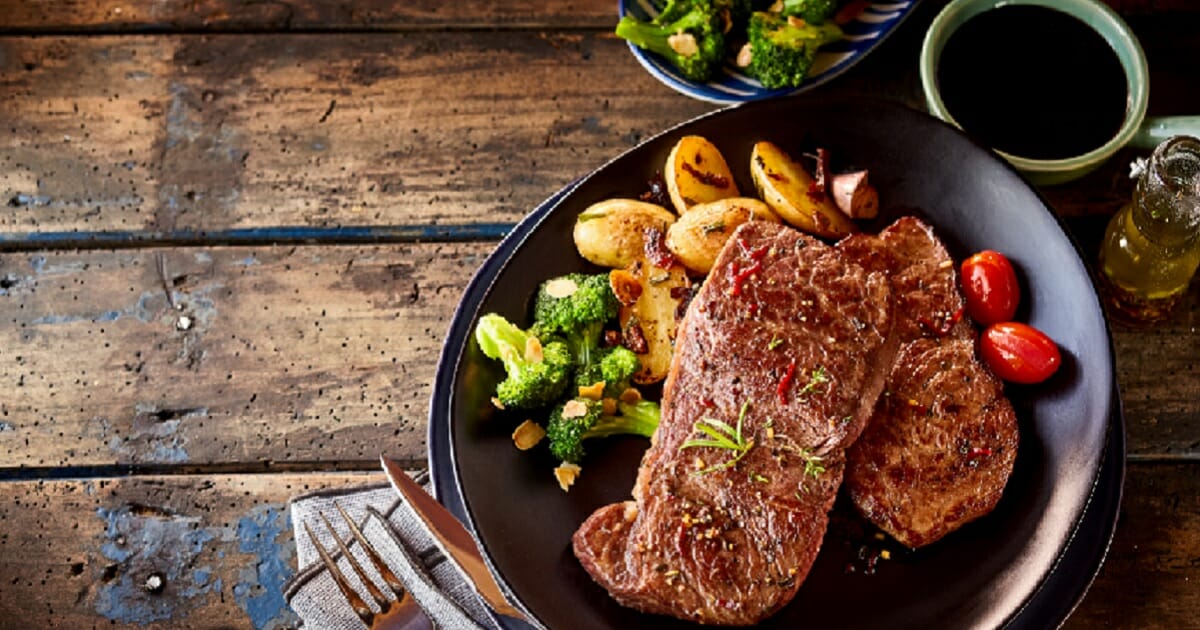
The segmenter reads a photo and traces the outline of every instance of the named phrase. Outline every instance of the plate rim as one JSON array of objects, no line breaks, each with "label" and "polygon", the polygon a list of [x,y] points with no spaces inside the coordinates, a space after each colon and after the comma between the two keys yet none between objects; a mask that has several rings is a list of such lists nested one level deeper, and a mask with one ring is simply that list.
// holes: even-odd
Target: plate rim
[{"label": "plate rim", "polygon": [[[444,406],[438,404],[438,393],[453,391],[459,366],[465,354],[474,312],[490,293],[492,286],[508,264],[515,250],[574,192],[599,172],[643,146],[686,127],[745,106],[752,106],[755,101],[746,101],[694,117],[670,126],[639,142],[553,194],[522,219],[499,244],[472,277],[456,309],[439,358],[429,410],[427,434],[428,458],[435,495],[439,501],[452,503],[455,516],[462,520],[482,550],[485,561],[511,600],[541,627],[546,627],[526,607],[494,564],[485,544],[479,536],[462,488],[456,452],[452,444],[450,395],[445,396]],[[1105,482],[1103,474],[1110,463],[1120,468],[1116,472],[1115,500],[1101,524],[1107,526],[1102,545],[1093,551],[1096,555],[1095,567],[1084,572],[1077,594],[1067,599],[1068,605],[1060,611],[1055,623],[1060,626],[1080,603],[1102,566],[1112,541],[1124,486],[1126,452],[1123,407],[1116,379],[1115,356],[1110,324],[1100,304],[1110,366],[1110,397],[1102,448],[1088,485],[1088,491],[1063,543],[1056,552],[1054,559],[1025,600],[1000,623],[1003,628],[1024,627],[1028,622],[1022,618],[1043,592],[1051,578],[1057,575],[1084,527],[1090,525],[1088,512]],[[948,128],[980,149],[992,152],[959,130],[920,110],[892,101],[871,97],[820,97],[814,104],[850,103],[906,111]],[[1034,186],[1028,186],[1055,221],[1082,263],[1083,251],[1063,220]],[[992,154],[996,162],[1019,177],[1019,173],[1009,164]],[[1112,452],[1114,445],[1119,447],[1119,456]],[[1089,276],[1095,295],[1095,281]]]}]

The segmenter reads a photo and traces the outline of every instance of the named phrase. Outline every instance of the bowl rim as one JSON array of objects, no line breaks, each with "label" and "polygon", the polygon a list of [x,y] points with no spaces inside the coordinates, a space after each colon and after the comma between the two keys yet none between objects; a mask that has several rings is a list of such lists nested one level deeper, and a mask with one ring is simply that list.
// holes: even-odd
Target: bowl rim
[{"label": "bowl rim", "polygon": [[[1149,99],[1148,65],[1140,42],[1129,27],[1113,9],[1096,0],[953,0],[935,17],[926,33],[920,52],[919,73],[926,104],[931,114],[961,129],[961,124],[948,112],[937,85],[937,62],[946,43],[953,32],[970,18],[987,10],[1014,5],[1040,6],[1061,11],[1085,23],[1106,41],[1116,54],[1125,72],[1128,89],[1126,114],[1117,133],[1104,144],[1083,154],[1059,159],[1033,159],[990,148],[1023,172],[1053,175],[1065,175],[1097,165],[1113,155],[1136,135],[1146,115]],[[1122,57],[1122,47],[1133,63],[1127,63]],[[1105,28],[1098,28],[1090,19],[1098,21]]]}]

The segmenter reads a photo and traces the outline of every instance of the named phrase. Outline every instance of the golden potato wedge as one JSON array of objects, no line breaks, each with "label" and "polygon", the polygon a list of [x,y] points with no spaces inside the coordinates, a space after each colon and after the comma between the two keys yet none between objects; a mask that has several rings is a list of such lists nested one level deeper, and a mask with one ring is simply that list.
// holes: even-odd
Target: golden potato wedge
[{"label": "golden potato wedge", "polygon": [[725,243],[738,226],[750,220],[763,220],[780,223],[780,218],[763,202],[755,198],[736,197],[695,205],[667,230],[666,247],[691,271],[701,274],[708,273]]},{"label": "golden potato wedge", "polygon": [[676,215],[658,205],[631,199],[611,199],[591,205],[578,216],[573,231],[574,242],[581,256],[592,263],[608,268],[625,268],[644,255],[644,229],[651,227],[664,231],[676,220]]},{"label": "golden potato wedge", "polygon": [[643,258],[631,265],[627,271],[640,282],[642,289],[640,295],[632,305],[622,305],[618,312],[623,344],[638,354],[641,364],[639,371],[633,377],[634,382],[640,384],[654,383],[664,379],[670,367],[676,330],[676,314],[682,298],[681,294],[689,285],[689,280],[682,266],[675,264],[668,269],[658,267]]},{"label": "golden potato wedge", "polygon": [[771,142],[758,142],[753,149],[751,159],[751,174],[760,197],[786,222],[806,232],[829,238],[840,238],[858,230],[855,224],[835,206],[826,193],[809,193],[813,180],[804,167]]},{"label": "golden potato wedge", "polygon": [[718,149],[705,138],[698,136],[684,136],[674,147],[668,157],[663,173],[668,192],[676,211],[682,216],[694,205],[726,198],[740,196],[737,187],[727,163]]}]

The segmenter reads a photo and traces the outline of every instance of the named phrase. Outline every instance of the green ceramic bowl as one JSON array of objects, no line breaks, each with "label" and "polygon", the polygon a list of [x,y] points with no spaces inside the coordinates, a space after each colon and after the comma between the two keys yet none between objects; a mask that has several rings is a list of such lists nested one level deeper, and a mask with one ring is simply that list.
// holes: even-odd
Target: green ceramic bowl
[{"label": "green ceramic bowl", "polygon": [[1147,62],[1138,40],[1121,18],[1100,0],[952,0],[932,22],[924,40],[920,57],[920,75],[927,107],[932,114],[949,123],[960,126],[948,112],[938,90],[936,78],[939,58],[950,35],[970,18],[984,11],[1006,5],[1037,5],[1059,10],[1075,17],[1091,27],[1112,47],[1124,69],[1128,85],[1128,99],[1125,119],[1117,134],[1106,143],[1086,153],[1069,158],[1049,160],[1027,158],[1000,151],[995,151],[1016,167],[1034,184],[1056,184],[1077,178],[1096,168],[1126,144],[1149,148],[1174,135],[1200,133],[1200,116],[1163,118],[1146,118],[1149,90]]}]

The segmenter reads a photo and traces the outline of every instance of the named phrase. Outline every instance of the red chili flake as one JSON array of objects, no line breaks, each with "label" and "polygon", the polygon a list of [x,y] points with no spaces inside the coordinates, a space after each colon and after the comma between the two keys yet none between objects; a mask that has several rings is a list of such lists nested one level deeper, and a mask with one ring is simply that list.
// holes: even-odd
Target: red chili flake
[{"label": "red chili flake", "polygon": [[758,302],[753,302],[749,304],[747,310],[749,315],[752,317],[756,316],[759,312],[760,307]]},{"label": "red chili flake", "polygon": [[649,227],[644,230],[644,252],[648,260],[657,267],[664,269],[668,269],[676,263],[675,257],[665,245],[665,236],[663,231],[655,227]]},{"label": "red chili flake", "polygon": [[968,453],[968,457],[972,459],[983,457],[991,456],[993,452],[992,448],[982,447],[971,447]]},{"label": "red chili flake", "polygon": [[964,308],[962,306],[942,322],[940,326],[935,324],[929,319],[923,316],[917,318],[919,324],[928,331],[933,333],[938,336],[944,336],[949,333],[952,329],[961,319],[964,313]]},{"label": "red chili flake", "polygon": [[733,285],[730,293],[735,296],[741,295],[743,283],[753,275],[762,269],[761,261],[755,261],[753,264],[743,270],[739,270],[736,264],[731,265],[732,281]]},{"label": "red chili flake", "polygon": [[729,179],[724,176],[698,170],[685,161],[682,165],[683,170],[690,174],[703,184],[719,188],[727,188],[730,184]]},{"label": "red chili flake", "polygon": [[796,371],[796,359],[792,358],[785,373],[779,382],[777,389],[777,393],[780,399],[781,404],[787,405],[787,392]]},{"label": "red chili flake", "polygon": [[701,398],[701,404],[708,408],[715,408],[715,402],[710,398]]}]

